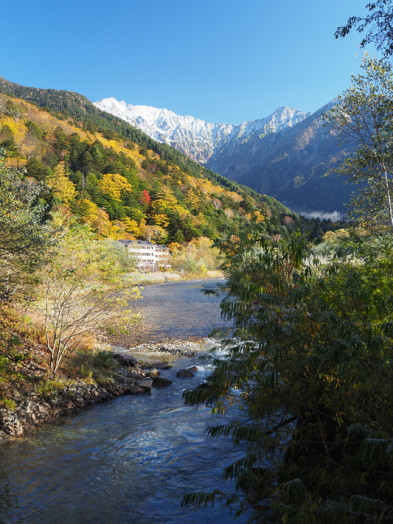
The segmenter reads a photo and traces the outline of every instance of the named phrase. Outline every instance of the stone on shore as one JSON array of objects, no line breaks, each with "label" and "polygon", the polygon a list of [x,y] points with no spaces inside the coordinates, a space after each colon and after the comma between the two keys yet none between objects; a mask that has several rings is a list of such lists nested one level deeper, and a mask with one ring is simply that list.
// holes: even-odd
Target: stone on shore
[{"label": "stone on shore", "polygon": [[45,422],[52,421],[77,410],[100,402],[126,394],[134,395],[150,393],[153,378],[147,378],[140,368],[136,359],[132,357],[127,360],[125,365],[115,367],[111,376],[104,384],[93,383],[77,378],[71,381],[62,377],[57,378],[57,387],[51,390],[40,392],[33,390],[22,393],[16,390],[11,400],[14,406],[10,409],[0,406],[0,439],[6,437],[18,437],[40,426]]},{"label": "stone on shore", "polygon": [[24,433],[24,429],[21,423],[17,414],[9,410],[5,409],[1,409],[0,417],[1,421],[0,429],[7,435],[12,436],[20,436]]},{"label": "stone on shore", "polygon": [[140,388],[141,388],[145,391],[150,391],[153,381],[153,379],[149,378],[144,378],[136,381],[136,385]]},{"label": "stone on shore", "polygon": [[135,386],[130,386],[129,390],[129,394],[132,395],[136,395],[141,394],[145,392],[145,390],[138,386],[133,385]]},{"label": "stone on shore", "polygon": [[115,353],[114,355],[113,353],[113,358],[121,365],[125,367],[127,367],[134,368],[139,370],[140,366],[138,360],[133,356],[128,354],[122,353]]}]

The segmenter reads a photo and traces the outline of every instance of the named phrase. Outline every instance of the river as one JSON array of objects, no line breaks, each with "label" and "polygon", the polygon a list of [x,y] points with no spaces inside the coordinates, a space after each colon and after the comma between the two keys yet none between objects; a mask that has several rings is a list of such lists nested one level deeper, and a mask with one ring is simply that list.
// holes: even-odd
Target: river
[{"label": "river", "polygon": [[[209,363],[197,357],[191,359],[183,357],[176,361],[173,368],[161,373],[174,381],[172,385],[164,389],[153,389],[151,394],[137,397],[125,396],[65,418],[59,423],[47,425],[36,434],[27,438],[0,443],[0,523],[202,523],[218,523],[245,522],[247,518],[235,519],[228,509],[217,505],[203,509],[182,508],[180,502],[184,493],[196,491],[210,491],[217,488],[230,493],[234,486],[222,479],[222,468],[242,456],[241,450],[233,448],[231,442],[208,437],[205,429],[210,425],[224,422],[225,418],[212,415],[207,408],[197,408],[185,405],[182,398],[183,389],[197,386],[211,372]],[[221,326],[218,297],[205,295],[200,291],[204,285],[212,287],[215,283],[199,281],[154,286],[144,289],[145,297],[141,306],[148,321],[154,322],[157,329],[153,337],[163,332],[170,337],[204,336],[212,329]],[[175,377],[177,370],[195,364],[199,370],[193,379],[180,379]]]}]

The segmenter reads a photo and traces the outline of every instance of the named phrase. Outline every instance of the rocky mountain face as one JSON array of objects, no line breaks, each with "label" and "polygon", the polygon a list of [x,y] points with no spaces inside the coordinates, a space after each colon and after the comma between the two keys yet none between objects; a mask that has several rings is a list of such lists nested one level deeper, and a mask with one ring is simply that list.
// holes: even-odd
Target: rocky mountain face
[{"label": "rocky mountain face", "polygon": [[268,117],[237,125],[209,123],[191,116],[180,116],[168,110],[146,106],[128,105],[113,98],[108,98],[95,103],[95,106],[124,120],[141,130],[157,141],[166,143],[180,150],[191,158],[226,177],[246,185],[260,192],[275,197],[294,210],[306,213],[319,212],[324,213],[344,210],[344,204],[348,201],[351,187],[343,184],[343,180],[336,175],[325,176],[346,154],[339,146],[336,138],[325,125],[323,114],[334,105],[334,101],[312,114],[285,107],[280,108]]},{"label": "rocky mountain face", "polygon": [[218,152],[211,160],[210,167],[227,177],[249,186],[261,193],[265,193],[275,197],[292,209],[305,214],[319,212],[322,217],[324,213],[345,212],[345,205],[349,200],[354,185],[347,184],[339,175],[334,173],[335,167],[347,156],[347,151],[340,146],[336,137],[328,127],[323,116],[335,103],[331,102],[293,127],[250,144],[238,144],[231,152],[228,148],[222,153]]},{"label": "rocky mountain face", "polygon": [[200,163],[207,164],[215,154],[232,144],[245,143],[250,140],[259,139],[291,127],[305,119],[308,115],[301,111],[284,107],[280,108],[269,117],[237,125],[206,122],[188,115],[182,116],[168,110],[148,106],[127,104],[114,98],[107,98],[93,104],[97,107],[122,119],[141,130],[155,140],[166,143],[177,148],[193,159]]}]

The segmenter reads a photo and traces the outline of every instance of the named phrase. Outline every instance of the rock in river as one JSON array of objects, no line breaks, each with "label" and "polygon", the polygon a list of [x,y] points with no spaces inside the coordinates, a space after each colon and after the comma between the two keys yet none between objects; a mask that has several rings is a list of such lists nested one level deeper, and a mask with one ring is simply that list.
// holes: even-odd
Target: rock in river
[{"label": "rock in river", "polygon": [[160,388],[162,388],[168,386],[172,384],[172,381],[164,377],[158,376],[153,378],[153,384],[152,382],[153,387]]},{"label": "rock in river", "polygon": [[182,378],[190,378],[194,377],[194,375],[191,370],[185,369],[180,369],[176,374],[177,377]]}]

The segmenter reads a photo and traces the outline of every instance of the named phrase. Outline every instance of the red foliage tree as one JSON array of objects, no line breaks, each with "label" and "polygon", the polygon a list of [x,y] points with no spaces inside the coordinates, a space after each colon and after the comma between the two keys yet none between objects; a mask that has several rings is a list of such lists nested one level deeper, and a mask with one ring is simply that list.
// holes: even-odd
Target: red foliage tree
[{"label": "red foliage tree", "polygon": [[140,198],[140,203],[144,205],[149,206],[151,202],[151,197],[147,190],[143,190],[143,191]]}]

